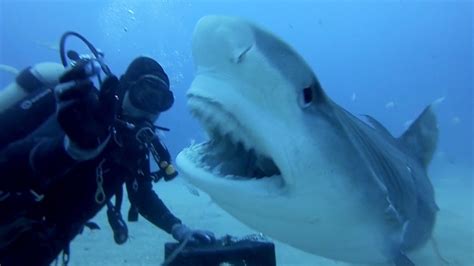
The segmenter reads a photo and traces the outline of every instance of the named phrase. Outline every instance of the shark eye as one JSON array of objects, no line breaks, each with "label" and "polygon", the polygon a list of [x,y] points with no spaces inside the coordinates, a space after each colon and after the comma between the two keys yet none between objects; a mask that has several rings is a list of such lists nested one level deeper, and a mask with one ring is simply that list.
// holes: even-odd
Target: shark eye
[{"label": "shark eye", "polygon": [[299,99],[299,103],[302,108],[306,108],[310,106],[313,101],[313,89],[310,87],[306,87],[300,92]]}]

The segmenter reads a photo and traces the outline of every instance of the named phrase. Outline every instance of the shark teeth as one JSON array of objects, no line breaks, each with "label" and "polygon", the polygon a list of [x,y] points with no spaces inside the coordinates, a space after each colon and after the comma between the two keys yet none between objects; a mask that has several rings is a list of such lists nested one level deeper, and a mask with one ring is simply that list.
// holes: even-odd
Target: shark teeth
[{"label": "shark teeth", "polygon": [[211,101],[203,97],[194,96],[189,98],[188,105],[191,109],[191,113],[199,120],[204,127],[207,133],[212,139],[217,140],[224,138],[228,138],[232,144],[238,145],[239,143],[244,146],[247,151],[251,149],[254,146],[248,134],[243,126],[237,121],[233,115],[228,112],[226,112],[222,105],[214,101]]},{"label": "shark teeth", "polygon": [[258,178],[280,175],[280,171],[271,158],[259,152],[255,147],[248,132],[231,113],[225,111],[221,104],[203,97],[195,96],[191,96],[188,101],[188,105],[191,109],[191,113],[198,118],[210,137],[208,142],[192,145],[188,149],[197,164],[203,169],[223,178],[241,179]]}]

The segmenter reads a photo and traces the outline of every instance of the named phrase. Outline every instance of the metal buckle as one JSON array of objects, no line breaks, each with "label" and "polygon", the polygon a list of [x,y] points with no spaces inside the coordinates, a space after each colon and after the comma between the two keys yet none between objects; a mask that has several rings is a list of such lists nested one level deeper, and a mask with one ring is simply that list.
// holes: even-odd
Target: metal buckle
[{"label": "metal buckle", "polygon": [[142,144],[147,144],[151,143],[155,136],[155,133],[153,129],[149,127],[143,127],[138,130],[136,134],[136,139]]}]

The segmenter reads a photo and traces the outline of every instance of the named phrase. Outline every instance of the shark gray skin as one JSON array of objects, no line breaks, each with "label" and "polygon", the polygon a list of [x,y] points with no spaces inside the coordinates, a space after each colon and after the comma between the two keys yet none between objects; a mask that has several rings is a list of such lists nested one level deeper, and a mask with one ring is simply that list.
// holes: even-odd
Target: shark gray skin
[{"label": "shark gray skin", "polygon": [[209,141],[191,146],[179,153],[176,160],[182,176],[209,195],[222,208],[247,225],[271,237],[313,254],[336,260],[354,263],[414,265],[406,254],[425,245],[431,236],[436,218],[437,208],[433,189],[426,170],[436,146],[438,131],[432,107],[428,106],[406,132],[400,138],[394,138],[383,125],[369,116],[367,123],[354,116],[330,99],[323,90],[311,68],[290,46],[266,30],[239,18],[219,16],[206,16],[199,21],[193,34],[193,55],[196,68],[196,75],[187,93],[189,110],[201,122],[209,137]]}]

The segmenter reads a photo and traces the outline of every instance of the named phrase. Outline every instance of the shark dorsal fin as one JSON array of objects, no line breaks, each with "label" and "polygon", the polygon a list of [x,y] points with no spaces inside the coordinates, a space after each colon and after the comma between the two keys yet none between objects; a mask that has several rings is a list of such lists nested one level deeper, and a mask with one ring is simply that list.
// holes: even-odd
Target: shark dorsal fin
[{"label": "shark dorsal fin", "polygon": [[431,160],[435,151],[437,143],[439,133],[435,113],[434,115],[432,108],[432,104],[431,106],[426,107],[422,113],[412,124],[404,134],[398,140],[414,155],[419,158],[423,165],[427,167]]}]

